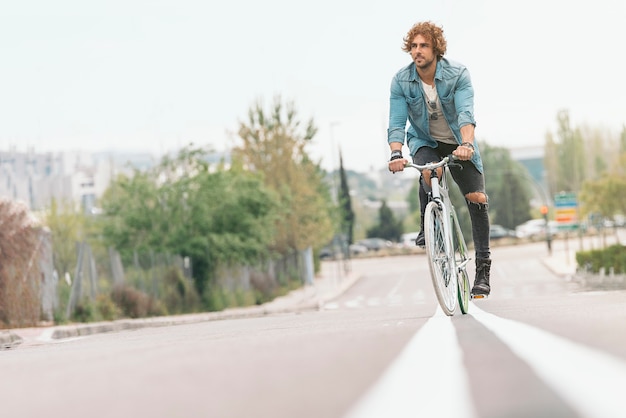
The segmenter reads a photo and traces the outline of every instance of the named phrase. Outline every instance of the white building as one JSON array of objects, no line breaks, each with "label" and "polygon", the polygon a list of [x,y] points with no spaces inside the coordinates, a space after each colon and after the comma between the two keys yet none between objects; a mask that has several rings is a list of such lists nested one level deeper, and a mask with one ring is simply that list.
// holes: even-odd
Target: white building
[{"label": "white building", "polygon": [[127,171],[126,162],[133,159],[146,161],[146,157],[152,162],[152,157],[140,156],[134,156],[120,164],[121,156],[105,155],[96,155],[84,152],[35,153],[34,151],[20,152],[14,149],[7,151],[0,151],[0,197],[23,201],[32,211],[40,210],[49,206],[50,202],[54,199],[60,202],[72,202],[87,211],[91,211],[97,199],[101,197],[113,178],[120,172]]}]

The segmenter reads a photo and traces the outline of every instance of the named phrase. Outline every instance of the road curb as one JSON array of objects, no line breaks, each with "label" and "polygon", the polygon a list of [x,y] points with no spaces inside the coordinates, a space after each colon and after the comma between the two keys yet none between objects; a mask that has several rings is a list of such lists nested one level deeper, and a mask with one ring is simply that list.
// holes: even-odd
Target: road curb
[{"label": "road curb", "polygon": [[576,274],[576,269],[575,262],[570,264],[569,260],[560,259],[555,256],[551,256],[542,259],[543,264],[551,271],[556,275],[563,278],[570,278]]},{"label": "road curb", "polygon": [[175,316],[131,319],[125,319],[108,322],[85,324],[77,324],[54,327],[45,339],[57,340],[62,339],[80,337],[102,333],[115,332],[153,327],[161,327],[175,325],[181,325],[220,320],[246,318],[263,316],[274,313],[260,307],[247,308],[200,314],[191,314]]},{"label": "road curb", "polygon": [[0,334],[0,349],[10,349],[20,344],[24,341],[20,336],[15,333],[11,331],[2,331]]},{"label": "road curb", "polygon": [[[321,309],[325,303],[341,295],[356,283],[361,276],[354,274],[350,274],[335,286],[323,286],[317,290],[315,286],[300,288],[282,297],[262,305],[228,309],[223,311],[178,315],[174,316],[128,319],[94,323],[85,323],[55,326],[48,328],[42,328],[37,340],[41,341],[52,341],[86,336],[103,333],[115,332],[153,327],[161,327],[175,325],[182,325],[221,320],[261,317],[270,315],[296,313]],[[4,348],[10,348],[22,343],[24,339],[12,331],[0,332],[0,346]]]}]

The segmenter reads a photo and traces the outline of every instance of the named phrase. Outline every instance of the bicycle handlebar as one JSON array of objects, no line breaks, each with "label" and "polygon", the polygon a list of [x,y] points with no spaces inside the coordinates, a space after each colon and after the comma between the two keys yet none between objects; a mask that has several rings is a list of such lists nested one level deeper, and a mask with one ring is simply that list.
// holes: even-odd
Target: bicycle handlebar
[{"label": "bicycle handlebar", "polygon": [[407,160],[405,167],[411,167],[416,169],[420,171],[438,169],[436,168],[442,167],[446,165],[450,162],[454,162],[460,159],[454,155],[450,154],[442,159],[441,161],[433,163],[429,163],[424,165],[418,165],[411,162]]}]

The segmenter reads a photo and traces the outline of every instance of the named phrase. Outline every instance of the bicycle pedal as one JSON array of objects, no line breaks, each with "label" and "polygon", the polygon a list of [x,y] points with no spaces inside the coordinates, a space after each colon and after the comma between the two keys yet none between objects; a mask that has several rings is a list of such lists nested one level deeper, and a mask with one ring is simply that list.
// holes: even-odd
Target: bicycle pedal
[{"label": "bicycle pedal", "polygon": [[487,299],[488,297],[488,295],[482,294],[475,294],[477,295],[471,294],[471,299]]}]

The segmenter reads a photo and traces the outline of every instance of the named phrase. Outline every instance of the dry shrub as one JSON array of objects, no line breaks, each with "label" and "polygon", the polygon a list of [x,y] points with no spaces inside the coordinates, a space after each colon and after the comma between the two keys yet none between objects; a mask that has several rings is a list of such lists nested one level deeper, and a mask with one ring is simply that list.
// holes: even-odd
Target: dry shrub
[{"label": "dry shrub", "polygon": [[275,280],[268,274],[260,272],[252,272],[250,276],[250,283],[255,295],[255,304],[261,304],[273,299],[277,290],[277,284]]},{"label": "dry shrub", "polygon": [[163,315],[167,314],[166,310],[160,302],[137,289],[126,285],[116,285],[112,291],[111,298],[116,305],[120,308],[124,316],[132,318],[138,318]]},{"label": "dry shrub", "polygon": [[40,258],[41,241],[45,238],[43,230],[38,226],[25,205],[21,203],[5,199],[0,199],[0,326],[7,327],[20,327],[36,325],[41,315],[41,306],[39,296],[39,287],[41,279]]}]

